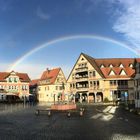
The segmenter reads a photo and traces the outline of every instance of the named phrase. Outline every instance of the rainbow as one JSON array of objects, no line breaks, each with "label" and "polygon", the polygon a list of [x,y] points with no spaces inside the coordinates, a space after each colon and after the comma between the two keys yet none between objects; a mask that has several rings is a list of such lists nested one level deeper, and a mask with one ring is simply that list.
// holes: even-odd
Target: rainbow
[{"label": "rainbow", "polygon": [[115,40],[114,39],[102,36],[94,35],[75,35],[71,36],[68,36],[62,37],[52,40],[48,42],[43,43],[43,44],[36,47],[28,52],[24,55],[22,56],[12,64],[13,65],[9,68],[8,69],[7,71],[15,70],[13,69],[18,65],[25,59],[34,53],[44,48],[49,46],[50,45],[60,42],[69,40],[78,39],[94,39],[103,41],[107,41],[118,45],[128,49],[133,52],[137,55],[139,56],[139,49],[131,47],[127,45],[122,42]]}]

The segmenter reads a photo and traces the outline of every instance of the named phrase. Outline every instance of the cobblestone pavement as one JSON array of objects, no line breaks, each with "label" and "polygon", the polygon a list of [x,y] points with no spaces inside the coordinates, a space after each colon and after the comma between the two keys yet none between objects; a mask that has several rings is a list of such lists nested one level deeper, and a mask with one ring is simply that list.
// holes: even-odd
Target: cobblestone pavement
[{"label": "cobblestone pavement", "polygon": [[38,116],[35,115],[35,111],[36,107],[21,108],[18,110],[11,112],[0,113],[0,140],[56,140],[65,140],[63,139],[72,140],[140,140],[140,117],[136,115],[130,113],[120,108],[112,106],[98,105],[85,105],[85,113],[83,117],[78,116],[80,112],[72,113],[70,118],[67,117],[66,113],[53,113],[51,117],[48,117],[44,112]]}]

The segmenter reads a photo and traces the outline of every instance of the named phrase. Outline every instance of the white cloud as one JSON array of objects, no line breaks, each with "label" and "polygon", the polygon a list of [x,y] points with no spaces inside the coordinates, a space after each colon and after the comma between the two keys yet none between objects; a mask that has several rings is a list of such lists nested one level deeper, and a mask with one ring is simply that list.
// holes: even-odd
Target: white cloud
[{"label": "white cloud", "polygon": [[37,12],[38,13],[36,13],[38,17],[44,20],[49,20],[50,19],[50,15],[49,14],[44,12],[40,7],[38,7]]},{"label": "white cloud", "polygon": [[126,41],[133,49],[138,49],[136,50],[140,51],[140,0],[80,0],[75,0],[77,1],[77,5],[85,11],[85,12],[90,13],[94,12],[95,9],[99,8],[100,5],[104,3],[106,5],[104,5],[107,9],[106,13],[107,12],[109,15],[111,20],[113,17],[113,23],[114,21],[113,27],[112,27],[115,32],[120,33],[123,35]]},{"label": "white cloud", "polygon": [[7,71],[7,68],[12,66],[10,65],[12,64],[0,62],[0,72],[4,72]]},{"label": "white cloud", "polygon": [[[28,74],[31,79],[36,79],[40,78],[43,72],[44,70],[45,72],[46,68],[52,69],[55,68],[60,67],[60,66],[56,66],[44,64],[37,64],[39,63],[35,64],[22,63],[20,64],[14,67],[16,68],[12,69],[17,72],[25,73],[29,73]],[[61,67],[66,77],[67,78],[70,72],[71,68],[68,66],[61,66]],[[6,69],[10,69],[10,65],[8,64],[4,64],[3,71],[6,71]]]},{"label": "white cloud", "polygon": [[[42,73],[46,68],[48,66],[44,65],[40,64],[41,65],[37,64],[31,64],[24,63],[17,65],[13,70],[17,72],[26,73],[28,74],[31,79],[36,79],[40,78],[40,77]],[[10,70],[10,67],[9,68]]]},{"label": "white cloud", "polygon": [[140,47],[140,1],[138,0],[118,0],[118,3],[121,7],[122,5],[122,11],[120,11],[120,13],[116,20],[116,21],[113,26],[114,31],[118,32],[123,34],[126,40],[132,45],[138,48]]}]

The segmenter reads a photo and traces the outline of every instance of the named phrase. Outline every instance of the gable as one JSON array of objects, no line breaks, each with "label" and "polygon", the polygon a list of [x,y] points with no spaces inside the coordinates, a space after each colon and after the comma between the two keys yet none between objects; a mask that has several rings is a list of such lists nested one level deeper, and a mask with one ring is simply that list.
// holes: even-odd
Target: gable
[{"label": "gable", "polygon": [[110,75],[116,75],[114,71],[112,69],[109,74]]},{"label": "gable", "polygon": [[123,64],[120,64],[119,67],[123,68],[124,67]]},{"label": "gable", "polygon": [[60,70],[55,80],[55,83],[58,84],[66,83],[66,79],[64,74],[62,70],[60,68]]},{"label": "gable", "polygon": [[99,73],[102,73],[100,69],[96,64],[96,62],[92,62],[95,60],[92,58],[88,58],[86,55],[82,54],[81,54],[77,60],[71,72],[70,71],[70,75],[69,75],[67,80],[69,83],[72,79],[73,81],[75,77],[75,73],[76,73],[81,70],[83,70],[84,72],[84,70],[88,72],[90,71],[94,72],[95,71],[97,77],[99,78],[103,77],[103,73],[102,75]]},{"label": "gable", "polygon": [[100,68],[104,68],[104,67],[103,63],[100,67]]},{"label": "gable", "polygon": [[111,68],[114,66],[111,64],[108,66]]},{"label": "gable", "polygon": [[125,71],[123,70],[121,70],[120,75],[127,75]]},{"label": "gable", "polygon": [[133,64],[131,64],[128,66],[132,68],[133,66]]}]

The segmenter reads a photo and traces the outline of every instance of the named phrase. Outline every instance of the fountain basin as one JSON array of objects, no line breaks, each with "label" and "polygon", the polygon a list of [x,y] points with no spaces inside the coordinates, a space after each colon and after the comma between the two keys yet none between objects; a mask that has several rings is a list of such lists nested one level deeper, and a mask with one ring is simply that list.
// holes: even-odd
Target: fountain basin
[{"label": "fountain basin", "polygon": [[76,104],[53,104],[55,105],[51,105],[51,110],[69,110],[76,109]]}]

